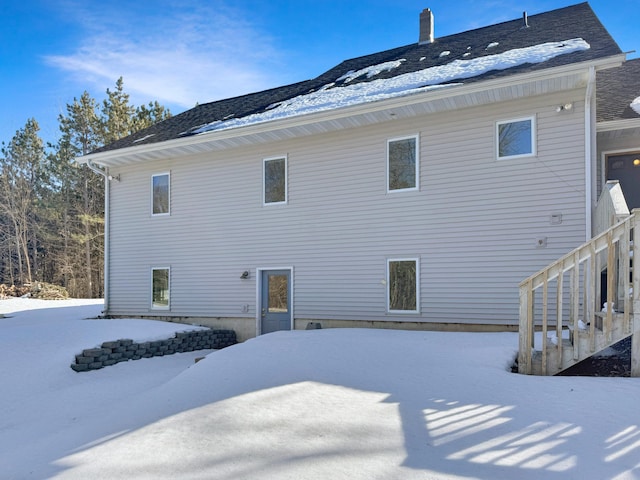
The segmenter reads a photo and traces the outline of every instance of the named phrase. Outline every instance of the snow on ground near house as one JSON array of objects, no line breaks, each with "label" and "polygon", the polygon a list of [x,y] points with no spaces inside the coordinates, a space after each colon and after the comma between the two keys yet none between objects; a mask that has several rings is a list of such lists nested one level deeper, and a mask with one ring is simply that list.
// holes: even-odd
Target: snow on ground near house
[{"label": "snow on ground near house", "polygon": [[[298,96],[275,105],[267,111],[239,118],[214,122],[197,129],[193,133],[201,133],[239,127],[305,114],[313,113],[435,89],[455,86],[460,84],[443,84],[447,82],[475,77],[494,70],[503,70],[525,64],[535,64],[549,60],[557,56],[588,49],[590,45],[583,39],[577,38],[558,42],[550,42],[529,47],[510,50],[499,54],[487,55],[468,60],[455,60],[443,65],[435,66],[385,79],[336,87],[334,83],[326,85],[318,91]],[[398,67],[405,59],[370,66],[358,71],[350,71],[335,80],[347,83],[365,74],[369,78],[378,74]],[[489,49],[498,43],[488,45]]]},{"label": "snow on ground near house", "polygon": [[460,479],[464,478],[503,479],[630,479],[640,477],[640,416],[636,408],[640,392],[640,378],[532,377],[508,373],[517,347],[516,333],[459,333],[342,329],[282,332],[267,335],[210,354],[196,365],[193,360],[199,352],[127,362],[89,373],[74,373],[69,367],[75,353],[100,341],[131,337],[152,337],[182,329],[183,325],[152,322],[82,320],[99,313],[101,306],[94,302],[44,302],[13,300],[0,302],[0,311],[13,317],[0,319],[0,380],[4,390],[0,398],[0,478],[118,479]]}]

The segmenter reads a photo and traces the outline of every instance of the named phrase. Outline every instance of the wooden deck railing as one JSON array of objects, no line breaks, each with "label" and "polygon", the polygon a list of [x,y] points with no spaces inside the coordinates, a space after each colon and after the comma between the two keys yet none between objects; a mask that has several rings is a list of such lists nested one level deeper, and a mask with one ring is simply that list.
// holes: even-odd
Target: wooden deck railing
[{"label": "wooden deck railing", "polygon": [[[553,374],[558,372],[548,371],[547,358],[563,359],[569,356],[563,349],[571,348],[570,357],[576,362],[595,353],[596,344],[603,345],[602,337],[609,343],[632,333],[634,303],[636,312],[640,313],[640,268],[633,269],[633,279],[630,274],[631,260],[640,257],[640,240],[633,243],[632,238],[640,239],[640,233],[635,233],[640,224],[640,210],[634,210],[633,214],[604,231],[547,267],[520,283],[520,332],[518,361],[520,373],[533,374],[533,359],[535,352],[539,352],[542,374]],[[601,298],[601,281],[606,281],[606,298]],[[589,336],[588,348],[576,338]],[[569,329],[573,331],[570,342],[562,339]],[[556,362],[554,369],[567,368],[560,363]],[[603,312],[603,303],[607,302],[607,309]],[[553,357],[548,353],[555,349]],[[537,330],[540,334],[534,335]]]},{"label": "wooden deck railing", "polygon": [[592,232],[592,236],[596,236],[629,216],[630,212],[620,185],[618,180],[608,180],[604,186],[603,191],[594,210]]}]

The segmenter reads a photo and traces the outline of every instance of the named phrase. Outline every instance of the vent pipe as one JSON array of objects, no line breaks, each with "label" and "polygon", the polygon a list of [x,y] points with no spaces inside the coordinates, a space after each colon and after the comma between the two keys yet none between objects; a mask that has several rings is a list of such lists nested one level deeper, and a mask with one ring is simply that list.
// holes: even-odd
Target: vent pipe
[{"label": "vent pipe", "polygon": [[528,20],[528,16],[526,11],[524,11],[523,14],[523,28],[529,28]]},{"label": "vent pipe", "polygon": [[419,44],[424,44],[433,43],[434,39],[434,19],[433,14],[431,10],[427,8],[422,11],[419,18],[420,18]]}]

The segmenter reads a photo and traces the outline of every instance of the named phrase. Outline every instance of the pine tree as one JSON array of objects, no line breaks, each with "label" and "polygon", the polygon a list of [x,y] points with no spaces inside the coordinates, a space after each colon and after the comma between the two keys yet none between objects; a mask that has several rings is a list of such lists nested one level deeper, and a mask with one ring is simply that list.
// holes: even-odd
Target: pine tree
[{"label": "pine tree", "polygon": [[156,101],[154,102],[149,102],[147,106],[143,105],[137,107],[133,119],[132,133],[146,128],[171,117],[171,113]]},{"label": "pine tree", "polygon": [[18,130],[7,146],[2,148],[3,161],[0,172],[0,214],[2,215],[3,259],[5,263],[4,276],[8,275],[13,284],[31,283],[38,268],[39,230],[38,226],[39,214],[39,203],[45,183],[43,176],[44,158],[44,143],[38,135],[39,127],[35,119],[29,119],[23,129]]},{"label": "pine tree", "polygon": [[83,275],[76,270],[73,284],[68,286],[73,296],[93,297],[101,295],[101,289],[96,287],[100,282],[102,267],[101,262],[96,262],[95,258],[102,258],[103,241],[102,237],[104,192],[102,179],[86,168],[74,162],[75,158],[89,153],[102,145],[104,136],[104,124],[99,116],[96,101],[85,91],[79,99],[74,99],[73,103],[67,106],[67,114],[59,117],[61,135],[57,150],[58,169],[62,175],[59,179],[61,186],[60,190],[68,202],[65,218],[65,235],[67,256],[76,267],[80,266],[84,271]]},{"label": "pine tree", "polygon": [[123,79],[121,76],[116,83],[115,91],[106,90],[107,98],[103,101],[102,110],[101,121],[103,125],[103,131],[102,140],[105,145],[131,134],[134,122],[135,108],[129,104],[129,95],[124,92],[123,85]]},{"label": "pine tree", "polygon": [[59,116],[60,137],[55,144],[48,144],[47,149],[38,135],[39,128],[36,120],[30,119],[6,146],[3,142],[0,154],[0,283],[20,284],[37,280],[64,285],[72,297],[97,297],[102,295],[104,231],[104,179],[86,167],[77,163],[76,158],[87,154],[102,146],[170,117],[171,113],[157,102],[135,107],[130,104],[129,95],[125,93],[123,80],[119,77],[113,90],[107,89],[105,98],[100,104],[86,92],[66,106],[66,113]]},{"label": "pine tree", "polygon": [[129,95],[124,92],[124,85],[123,78],[121,77],[117,80],[115,90],[106,89],[107,97],[103,102],[101,114],[101,120],[103,123],[103,140],[105,145],[155,124],[170,117],[171,113],[156,101],[137,107],[133,107],[129,102]]}]

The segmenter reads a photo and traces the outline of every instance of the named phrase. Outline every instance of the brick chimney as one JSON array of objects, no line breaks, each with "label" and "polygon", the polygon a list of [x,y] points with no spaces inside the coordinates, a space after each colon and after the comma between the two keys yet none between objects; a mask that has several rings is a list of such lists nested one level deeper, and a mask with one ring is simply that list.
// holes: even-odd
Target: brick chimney
[{"label": "brick chimney", "polygon": [[434,21],[433,14],[431,10],[427,8],[422,11],[420,15],[420,27],[419,44],[426,44],[434,42]]}]

